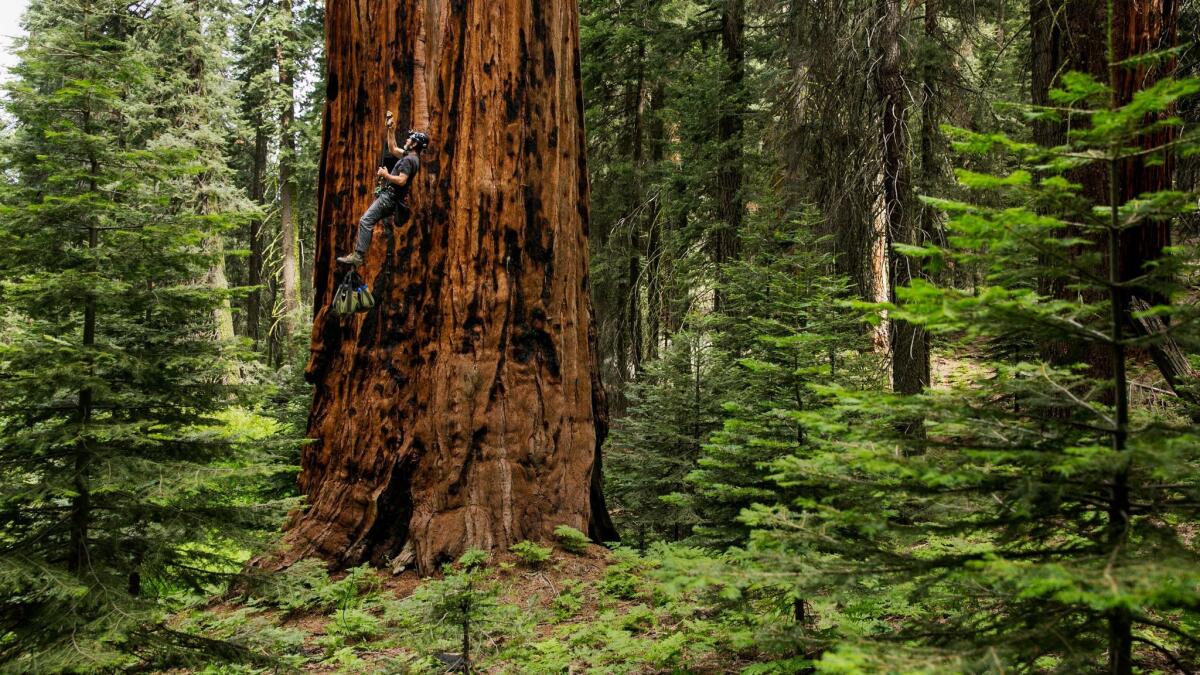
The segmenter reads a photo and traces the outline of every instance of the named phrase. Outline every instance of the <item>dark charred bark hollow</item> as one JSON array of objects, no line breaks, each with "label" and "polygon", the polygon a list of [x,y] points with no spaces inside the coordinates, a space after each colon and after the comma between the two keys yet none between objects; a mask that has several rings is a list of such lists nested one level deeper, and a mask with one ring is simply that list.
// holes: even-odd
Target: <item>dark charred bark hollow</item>
[{"label": "dark charred bark hollow", "polygon": [[412,477],[415,462],[408,460],[399,463],[394,467],[385,489],[378,502],[378,515],[364,542],[365,549],[361,554],[349,556],[353,559],[367,560],[377,567],[396,565],[398,561],[407,564],[412,561],[401,560],[408,540],[408,527],[413,514]]}]

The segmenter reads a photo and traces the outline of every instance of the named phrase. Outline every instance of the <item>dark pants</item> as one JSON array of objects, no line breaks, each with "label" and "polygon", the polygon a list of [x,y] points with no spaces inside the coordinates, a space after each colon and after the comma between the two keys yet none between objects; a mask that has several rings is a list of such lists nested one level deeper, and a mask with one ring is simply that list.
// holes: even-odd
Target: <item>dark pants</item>
[{"label": "dark pants", "polygon": [[400,225],[407,221],[409,210],[406,205],[398,201],[390,190],[383,190],[360,219],[356,245],[356,251],[364,256],[369,250],[372,240],[374,227],[380,221],[392,215],[396,215],[396,224]]}]

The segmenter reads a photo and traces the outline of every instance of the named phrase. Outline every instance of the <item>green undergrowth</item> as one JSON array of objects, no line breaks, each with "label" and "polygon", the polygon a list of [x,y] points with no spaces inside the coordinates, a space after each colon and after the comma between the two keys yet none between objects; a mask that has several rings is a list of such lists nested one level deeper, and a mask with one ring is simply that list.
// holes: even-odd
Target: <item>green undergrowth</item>
[{"label": "green undergrowth", "polygon": [[575,554],[556,547],[543,562],[540,549],[530,565],[531,544],[503,554],[468,553],[436,576],[419,579],[411,572],[398,577],[364,566],[330,577],[321,561],[305,560],[283,572],[249,578],[236,592],[216,601],[199,602],[177,617],[174,628],[240,646],[246,657],[188,673],[258,673],[298,671],[332,673],[439,673],[462,669],[464,627],[468,632],[472,673],[519,673],[794,672],[795,655],[771,654],[753,638],[760,628],[750,614],[731,611],[730,601],[711,589],[681,590],[666,577],[660,555],[619,548],[611,552],[594,546]]}]

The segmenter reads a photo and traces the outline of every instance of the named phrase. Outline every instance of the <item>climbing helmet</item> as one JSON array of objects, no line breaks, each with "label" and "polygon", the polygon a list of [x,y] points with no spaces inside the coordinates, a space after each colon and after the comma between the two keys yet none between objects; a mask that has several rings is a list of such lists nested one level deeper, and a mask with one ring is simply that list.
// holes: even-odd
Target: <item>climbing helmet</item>
[{"label": "climbing helmet", "polygon": [[430,139],[428,135],[422,132],[414,130],[410,130],[408,136],[408,140],[412,142],[416,149],[420,151],[426,149],[430,143]]}]

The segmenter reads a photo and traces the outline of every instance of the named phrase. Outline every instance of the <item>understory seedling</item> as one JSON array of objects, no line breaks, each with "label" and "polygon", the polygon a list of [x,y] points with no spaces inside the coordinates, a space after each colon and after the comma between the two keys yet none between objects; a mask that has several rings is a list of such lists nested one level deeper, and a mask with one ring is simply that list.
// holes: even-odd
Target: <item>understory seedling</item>
[{"label": "understory seedling", "polygon": [[567,580],[562,583],[558,594],[554,599],[552,604],[555,612],[556,621],[563,621],[576,615],[582,608],[584,602],[582,582],[575,580]]},{"label": "understory seedling", "polygon": [[486,552],[473,549],[463,553],[456,565],[446,565],[443,570],[445,575],[442,580],[429,583],[423,590],[421,599],[425,601],[426,619],[435,624],[457,625],[461,629],[462,665],[464,673],[470,673],[472,668],[472,634],[497,606],[498,591],[493,584],[485,583],[485,564],[489,556]]},{"label": "understory seedling", "polygon": [[554,530],[555,537],[562,548],[570,553],[579,554],[585,553],[591,541],[585,534],[576,529],[566,525],[560,525]]},{"label": "understory seedling", "polygon": [[532,569],[537,569],[550,559],[553,549],[542,546],[530,541],[526,540],[517,543],[510,547],[510,551],[517,556],[521,564]]}]

